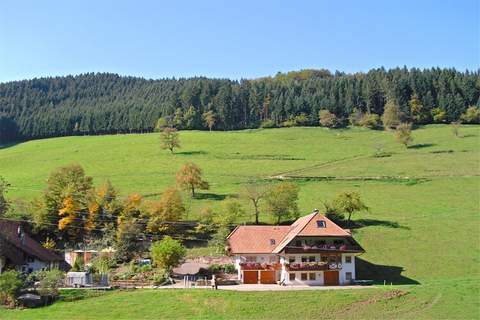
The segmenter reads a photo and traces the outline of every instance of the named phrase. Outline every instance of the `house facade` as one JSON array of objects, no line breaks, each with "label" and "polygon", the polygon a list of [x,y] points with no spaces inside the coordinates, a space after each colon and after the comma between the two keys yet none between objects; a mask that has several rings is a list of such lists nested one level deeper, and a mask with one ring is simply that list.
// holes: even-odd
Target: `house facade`
[{"label": "house facade", "polygon": [[227,250],[234,256],[239,280],[246,284],[272,284],[277,283],[285,285],[347,285],[356,279],[355,268],[355,256],[365,252],[363,248],[357,243],[348,230],[343,229],[317,211],[300,218],[290,226],[258,226],[254,225],[240,226],[233,230],[227,238],[228,243]]},{"label": "house facade", "polygon": [[29,273],[40,270],[48,270],[54,268],[63,268],[63,258],[55,253],[46,249],[23,230],[20,224],[5,220],[0,220],[0,273],[9,268],[25,273]]}]

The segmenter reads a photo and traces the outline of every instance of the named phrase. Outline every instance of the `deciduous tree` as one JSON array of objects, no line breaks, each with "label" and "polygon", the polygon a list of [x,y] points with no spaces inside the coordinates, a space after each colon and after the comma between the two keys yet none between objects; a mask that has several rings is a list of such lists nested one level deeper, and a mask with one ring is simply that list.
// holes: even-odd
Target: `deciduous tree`
[{"label": "deciduous tree", "polygon": [[391,99],[389,99],[385,105],[384,112],[382,116],[382,121],[385,128],[386,129],[395,129],[400,123],[402,119],[402,115],[399,106]]},{"label": "deciduous tree", "polygon": [[254,209],[255,219],[255,224],[259,224],[260,204],[261,200],[266,197],[269,191],[269,187],[255,183],[250,183],[244,186],[242,193],[244,197],[245,198],[249,200],[252,204]]},{"label": "deciduous tree", "polygon": [[327,110],[320,110],[319,113],[319,122],[321,126],[331,128],[336,127],[338,123],[338,119],[337,119],[336,115]]},{"label": "deciduous tree", "polygon": [[298,218],[298,207],[297,205],[299,189],[298,186],[290,182],[282,182],[273,187],[268,193],[267,198],[266,196],[267,211],[276,219],[276,223],[279,224],[283,219],[290,218]]},{"label": "deciduous tree", "polygon": [[216,117],[214,112],[211,110],[204,113],[203,114],[203,119],[205,123],[211,132],[214,126],[216,121]]},{"label": "deciduous tree", "polygon": [[351,216],[356,212],[364,210],[368,210],[368,207],[362,201],[359,193],[355,192],[344,192],[339,194],[334,198],[333,203],[333,207],[340,213],[344,213],[348,214],[347,227],[348,229],[350,226]]},{"label": "deciduous tree", "polygon": [[196,189],[209,190],[209,184],[202,179],[202,170],[195,164],[191,162],[187,162],[189,163],[184,164],[181,168],[177,173],[176,178],[177,186],[185,190],[189,190],[194,198]]},{"label": "deciduous tree", "polygon": [[178,131],[174,128],[166,127],[162,132],[160,136],[161,144],[161,148],[164,149],[168,149],[173,155],[175,147],[176,148],[180,148],[180,142],[179,135]]},{"label": "deciduous tree", "polygon": [[147,231],[157,233],[172,234],[175,229],[175,225],[174,222],[179,221],[185,213],[185,209],[180,192],[174,188],[168,188],[163,192],[160,201],[152,203],[149,213],[149,217],[147,227]]},{"label": "deciduous tree", "polygon": [[150,251],[153,262],[156,266],[165,270],[168,272],[171,272],[172,268],[178,265],[185,256],[186,250],[183,246],[180,241],[173,239],[169,236],[165,236],[162,240],[155,242],[151,245]]},{"label": "deciduous tree", "polygon": [[400,143],[407,147],[413,140],[411,133],[412,125],[409,123],[402,123],[397,126],[395,133],[396,140]]}]

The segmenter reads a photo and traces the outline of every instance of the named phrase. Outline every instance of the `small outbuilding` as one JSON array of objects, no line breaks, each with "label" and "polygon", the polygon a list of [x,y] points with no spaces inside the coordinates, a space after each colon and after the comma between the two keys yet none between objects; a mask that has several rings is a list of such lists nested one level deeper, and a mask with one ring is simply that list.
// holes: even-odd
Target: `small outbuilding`
[{"label": "small outbuilding", "polygon": [[91,286],[93,283],[92,279],[92,275],[88,272],[68,272],[66,278],[66,285],[69,286],[76,287],[80,287]]}]

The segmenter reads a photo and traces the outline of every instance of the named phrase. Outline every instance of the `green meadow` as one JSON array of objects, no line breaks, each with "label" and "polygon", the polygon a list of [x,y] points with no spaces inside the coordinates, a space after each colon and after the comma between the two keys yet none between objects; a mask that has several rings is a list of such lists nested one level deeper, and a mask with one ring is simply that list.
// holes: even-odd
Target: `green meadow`
[{"label": "green meadow", "polygon": [[[70,319],[195,318],[373,318],[478,319],[480,315],[480,126],[461,126],[460,137],[455,137],[448,125],[430,125],[413,130],[413,143],[408,149],[397,143],[392,132],[361,129],[330,130],[321,128],[291,128],[221,132],[181,131],[180,136],[182,147],[173,154],[160,149],[159,134],[145,134],[69,137],[31,141],[0,148],[0,174],[12,185],[7,196],[11,199],[19,197],[30,199],[40,194],[45,186],[48,175],[55,168],[72,163],[80,163],[98,186],[108,178],[123,196],[137,191],[148,201],[157,199],[164,188],[175,185],[175,173],[185,162],[192,161],[199,165],[211,187],[209,191],[200,191],[195,199],[184,196],[189,212],[185,219],[195,219],[201,207],[209,204],[216,209],[224,198],[237,197],[242,186],[249,181],[274,181],[279,178],[290,179],[300,186],[299,207],[303,215],[315,208],[322,209],[322,202],[331,199],[340,191],[357,190],[370,209],[355,215],[355,236],[366,251],[357,261],[359,277],[376,280],[379,287],[359,290],[237,293],[194,290],[145,290],[112,292],[74,302],[59,302],[49,307],[33,310],[0,311],[0,319]],[[250,215],[252,211],[248,202],[239,197]],[[271,218],[263,213],[262,222],[270,222]],[[247,214],[245,221],[252,221],[253,217]]]}]

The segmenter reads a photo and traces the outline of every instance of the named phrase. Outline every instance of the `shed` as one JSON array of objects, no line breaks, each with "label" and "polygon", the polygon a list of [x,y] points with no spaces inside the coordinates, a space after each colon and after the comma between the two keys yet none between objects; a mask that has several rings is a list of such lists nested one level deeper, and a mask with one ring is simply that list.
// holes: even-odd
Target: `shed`
[{"label": "shed", "polygon": [[68,272],[66,278],[66,284],[69,286],[78,287],[91,286],[93,283],[92,279],[92,275],[88,272]]}]

